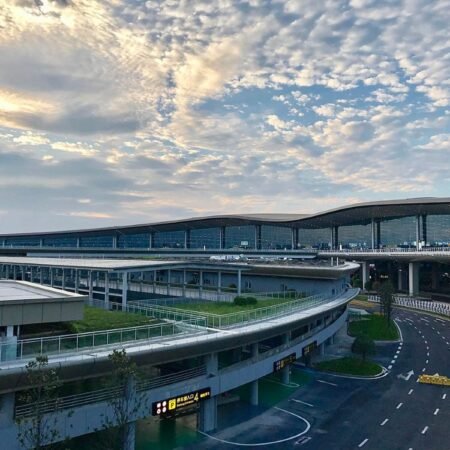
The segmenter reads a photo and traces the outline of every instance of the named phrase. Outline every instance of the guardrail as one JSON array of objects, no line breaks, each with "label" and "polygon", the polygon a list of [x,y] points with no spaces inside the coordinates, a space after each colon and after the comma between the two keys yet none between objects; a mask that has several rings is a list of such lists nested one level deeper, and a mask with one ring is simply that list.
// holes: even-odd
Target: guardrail
[{"label": "guardrail", "polygon": [[[440,302],[421,300],[412,297],[394,296],[394,305],[396,305],[414,309],[426,311],[435,313],[445,315],[450,317],[450,304],[446,303]],[[369,295],[368,298],[369,301],[379,303],[380,301],[379,296],[373,295]]]},{"label": "guardrail", "polygon": [[349,249],[321,250],[319,250],[319,254],[333,254],[337,253],[341,254],[356,253],[368,253],[372,254],[385,253],[441,253],[450,253],[450,246],[448,247],[427,247],[418,249],[416,248],[401,248],[397,247],[376,249],[369,249],[371,248],[363,249],[359,248]]},{"label": "guardrail", "polygon": [[[56,398],[41,405],[40,409],[42,414],[50,413],[57,411],[70,409],[89,404],[107,401],[120,395],[123,391],[122,386],[107,388]],[[199,366],[194,368],[146,380],[140,380],[137,382],[136,389],[139,392],[177,383],[194,378],[206,375],[206,366]],[[36,408],[36,403],[33,404],[19,405],[15,407],[15,418],[31,417]]]},{"label": "guardrail", "polygon": [[218,314],[199,311],[195,311],[178,308],[144,304],[138,301],[129,306],[131,309],[135,305],[139,308],[144,308],[148,310],[150,315],[158,319],[175,320],[181,320],[185,321],[185,317],[189,317],[189,315],[193,315],[205,318],[209,327],[220,329],[261,321],[304,310],[329,302],[332,298],[324,294],[318,294],[287,302],[281,302],[279,304],[226,314]]},{"label": "guardrail", "polygon": [[39,355],[54,355],[87,351],[102,347],[106,347],[121,345],[137,341],[161,340],[187,334],[193,334],[197,328],[202,332],[207,322],[203,317],[190,315],[176,322],[167,322],[123,328],[41,338],[34,338],[0,343],[1,362],[34,358]]}]

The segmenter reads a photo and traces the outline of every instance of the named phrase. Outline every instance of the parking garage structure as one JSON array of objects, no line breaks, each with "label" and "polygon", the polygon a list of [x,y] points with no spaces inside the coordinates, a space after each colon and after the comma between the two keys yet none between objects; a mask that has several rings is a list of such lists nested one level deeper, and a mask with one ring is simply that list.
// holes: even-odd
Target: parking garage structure
[{"label": "parking garage structure", "polygon": [[[59,367],[60,376],[65,381],[103,376],[111,371],[108,356],[114,348],[125,348],[129,356],[142,368],[146,368],[147,376],[136,385],[136,392],[145,397],[145,404],[153,407],[138,410],[130,420],[130,428],[133,433],[135,421],[150,415],[163,420],[169,411],[163,411],[162,403],[198,394],[199,401],[187,407],[188,412],[198,415],[199,430],[209,432],[217,428],[217,409],[222,395],[244,384],[250,384],[252,404],[258,404],[258,380],[274,371],[279,372],[282,382],[289,383],[289,364],[312,351],[322,351],[323,347],[346,322],[348,303],[359,291],[348,287],[349,276],[359,267],[355,264],[346,263],[334,266],[290,267],[272,265],[273,276],[284,276],[285,272],[296,271],[296,279],[304,269],[304,283],[313,277],[316,288],[316,293],[293,291],[268,306],[221,316],[184,309],[180,312],[170,296],[134,300],[129,296],[127,302],[110,300],[109,308],[120,304],[120,309],[157,318],[161,323],[147,327],[169,327],[170,331],[143,336],[139,330],[127,334],[125,339],[105,341],[112,331],[104,330],[100,344],[95,346],[95,338],[88,337],[86,346],[49,345],[45,337],[40,347],[47,351],[50,367]],[[93,432],[101,426],[101,414],[112,414],[109,398],[110,392],[94,391],[58,399],[57,406],[49,404],[46,411],[48,418],[56,418],[57,426],[74,437]],[[31,410],[25,405],[16,405],[14,401],[16,391],[26,388],[25,365],[36,353],[17,353],[16,357],[0,362],[0,390],[3,404],[10,405],[4,410],[0,423],[1,434],[11,442],[15,442],[15,417],[27,418]],[[60,261],[60,269],[102,271],[129,271],[155,270],[156,265],[125,265],[119,261],[113,268],[107,260],[102,264],[88,261],[68,263]],[[41,278],[36,267],[49,268],[48,260],[35,264],[16,259],[8,261],[2,259],[3,273],[13,271],[12,266],[27,265],[23,272],[30,275],[33,266],[33,281]],[[227,267],[220,263],[215,270],[228,271],[244,271],[241,265]],[[169,413],[173,418],[187,410],[182,404]],[[198,265],[194,270],[212,270],[210,265]],[[66,408],[71,410],[70,417],[60,413]],[[96,299],[102,306],[106,306],[105,299]],[[184,266],[170,266],[170,270],[180,269]],[[190,299],[179,297],[178,301],[183,302]],[[269,266],[258,270],[269,272]],[[203,298],[206,303],[216,300]],[[53,261],[53,269],[59,262]]]}]

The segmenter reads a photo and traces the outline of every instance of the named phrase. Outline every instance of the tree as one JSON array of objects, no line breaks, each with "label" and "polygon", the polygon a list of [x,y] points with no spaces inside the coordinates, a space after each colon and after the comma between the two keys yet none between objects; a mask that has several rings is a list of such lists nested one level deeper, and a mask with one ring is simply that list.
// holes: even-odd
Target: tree
[{"label": "tree", "polygon": [[139,373],[136,365],[127,355],[125,349],[120,350],[114,350],[108,357],[113,366],[111,376],[108,383],[108,387],[116,394],[107,401],[113,416],[103,415],[103,429],[107,431],[104,437],[99,444],[101,448],[112,450],[125,450],[134,449],[135,429],[135,416],[144,406],[144,395],[136,392],[136,383]]},{"label": "tree", "polygon": [[18,427],[18,440],[21,446],[28,449],[39,450],[44,448],[49,449],[48,443],[57,440],[61,438],[58,428],[58,415],[54,414],[50,415],[46,413],[45,407],[53,403],[57,408],[57,394],[61,384],[57,370],[48,367],[48,358],[44,355],[40,355],[34,361],[30,361],[26,366],[26,380],[30,388],[22,392],[18,398],[21,403],[26,404],[30,407],[30,412],[27,416],[17,419]]},{"label": "tree", "polygon": [[359,276],[355,276],[352,280],[352,286],[355,288],[362,288],[362,282]]},{"label": "tree", "polygon": [[388,280],[381,284],[380,288],[379,288],[378,292],[380,299],[380,305],[382,313],[386,319],[389,327],[391,323],[392,308],[395,301],[394,296],[395,291],[392,283]]},{"label": "tree", "polygon": [[369,338],[366,334],[362,334],[357,336],[352,345],[351,349],[353,353],[361,354],[363,360],[365,361],[367,356],[375,354],[375,345],[373,340]]}]

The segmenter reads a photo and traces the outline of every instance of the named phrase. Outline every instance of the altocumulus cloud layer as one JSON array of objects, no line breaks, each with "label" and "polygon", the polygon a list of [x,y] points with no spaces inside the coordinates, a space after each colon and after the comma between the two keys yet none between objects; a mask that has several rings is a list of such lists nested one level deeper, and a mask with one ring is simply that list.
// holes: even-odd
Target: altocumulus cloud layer
[{"label": "altocumulus cloud layer", "polygon": [[212,213],[247,212],[309,212],[359,200],[428,195],[448,195],[450,140],[450,2],[446,0],[350,0],[282,0],[175,0],[138,2],[121,0],[0,0],[0,231],[20,231],[152,221]]}]

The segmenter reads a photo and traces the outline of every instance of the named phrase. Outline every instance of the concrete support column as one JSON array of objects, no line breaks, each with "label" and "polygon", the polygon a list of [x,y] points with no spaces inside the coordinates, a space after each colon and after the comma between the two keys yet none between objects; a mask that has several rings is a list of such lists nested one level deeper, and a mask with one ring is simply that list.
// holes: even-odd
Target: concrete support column
[{"label": "concrete support column", "polygon": [[238,270],[238,274],[237,294],[240,295],[241,295],[242,291],[242,271],[240,270]]},{"label": "concrete support column", "polygon": [[157,270],[153,271],[153,294],[157,293],[156,292],[156,285],[157,271],[155,271]]},{"label": "concrete support column", "polygon": [[[124,432],[123,439],[123,450],[135,450],[136,428],[136,421],[129,421],[125,426],[123,432]],[[136,394],[136,382],[134,377],[130,376],[127,382],[125,396],[128,400],[130,404],[135,400]]]},{"label": "concrete support column", "polygon": [[184,235],[184,247],[185,249],[189,249],[190,247],[190,230],[185,230]]},{"label": "concrete support column", "polygon": [[30,270],[30,282],[33,282],[34,278],[34,269],[31,265]]},{"label": "concrete support column", "polygon": [[294,250],[298,248],[299,240],[299,229],[295,227],[291,228],[291,248]]},{"label": "concrete support column", "polygon": [[186,288],[187,280],[186,271],[187,270],[183,269],[183,276],[182,291],[182,295],[185,299],[186,295]]},{"label": "concrete support column", "polygon": [[92,301],[93,299],[93,275],[92,270],[89,270],[88,273],[88,278],[87,282],[88,282],[89,301]]},{"label": "concrete support column", "polygon": [[169,297],[170,295],[171,279],[171,271],[169,268],[167,271],[167,286],[166,293]]},{"label": "concrete support column", "polygon": [[378,221],[376,223],[376,248],[379,249],[381,248],[381,223],[382,222]]},{"label": "concrete support column", "polygon": [[419,291],[419,264],[421,263],[415,262],[410,262],[409,265],[409,294],[410,296],[414,296],[418,295]]},{"label": "concrete support column", "polygon": [[125,271],[122,275],[122,310],[126,310],[127,304],[128,284],[128,273],[126,272]]},{"label": "concrete support column", "polygon": [[75,273],[74,288],[75,292],[78,293],[79,291],[79,270],[77,269],[75,269]]},{"label": "concrete support column", "polygon": [[151,232],[149,234],[149,247],[151,250],[154,246],[154,234],[155,233]]},{"label": "concrete support column", "polygon": [[[281,380],[283,384],[289,384],[290,382],[290,366],[288,365],[281,370]],[[290,333],[285,333],[283,336],[283,344],[286,345],[289,343],[290,339]]]},{"label": "concrete support column", "polygon": [[26,267],[22,265],[21,268],[22,277],[22,281],[26,281]]},{"label": "concrete support column", "polygon": [[[217,397],[214,396],[200,403],[199,420],[199,430],[203,432],[211,432],[217,428]],[[205,363],[208,376],[217,376],[218,372],[218,357],[217,353],[213,353],[205,356]]]},{"label": "concrete support column", "polygon": [[376,236],[375,226],[375,222],[373,218],[371,220],[371,248],[374,249],[376,248],[376,241],[375,234]]},{"label": "concrete support column", "polygon": [[398,269],[397,273],[398,287],[398,291],[402,291],[403,289],[403,271],[402,266],[399,266]]},{"label": "concrete support column", "polygon": [[65,288],[66,281],[65,283],[66,270],[63,267],[61,271],[62,275],[60,276],[62,276],[61,281],[61,289],[64,290]]},{"label": "concrete support column", "polygon": [[201,299],[203,295],[203,272],[201,269],[199,272],[199,298]]},{"label": "concrete support column", "polygon": [[50,268],[48,269],[50,274],[50,286],[53,287],[54,287],[54,269],[52,267],[48,267]]},{"label": "concrete support column", "polygon": [[319,352],[320,356],[323,356],[325,353],[325,343],[323,343],[319,345]]},{"label": "concrete support column", "polygon": [[250,383],[250,404],[254,406],[258,406],[259,402],[259,380],[257,379]]},{"label": "concrete support column", "polygon": [[11,393],[1,394],[0,397],[0,429],[5,429],[16,426],[14,419],[15,403],[15,393],[13,392]]},{"label": "concrete support column", "polygon": [[370,267],[368,262],[364,261],[360,263],[361,265],[362,275],[361,280],[362,278],[362,286],[364,290],[365,288],[366,282],[370,280]]},{"label": "concrete support column", "polygon": [[420,242],[421,238],[420,233],[420,215],[417,215],[416,218],[416,249],[419,250],[420,250]]},{"label": "concrete support column", "polygon": [[421,218],[422,220],[422,240],[424,243],[424,245],[427,245],[428,238],[427,225],[427,215],[423,214]]},{"label": "concrete support column", "polygon": [[218,275],[217,290],[218,293],[221,293],[222,285],[222,279],[221,275],[222,275],[221,271],[218,271]]},{"label": "concrete support column", "polygon": [[105,309],[109,309],[109,290],[110,292],[109,283],[109,273],[107,272],[105,272],[104,279],[104,297]]},{"label": "concrete support column", "polygon": [[113,249],[117,249],[118,247],[118,236],[116,235],[115,234],[112,238],[112,247]]},{"label": "concrete support column", "polygon": [[40,284],[42,284],[40,285],[44,284],[43,268],[42,265],[39,269]]}]

